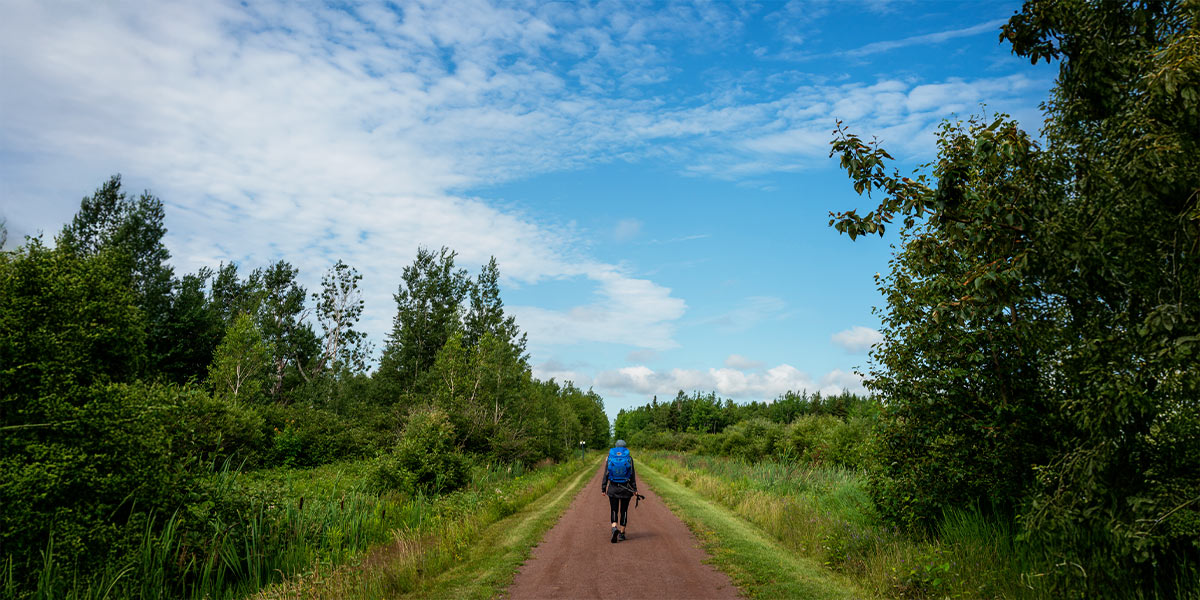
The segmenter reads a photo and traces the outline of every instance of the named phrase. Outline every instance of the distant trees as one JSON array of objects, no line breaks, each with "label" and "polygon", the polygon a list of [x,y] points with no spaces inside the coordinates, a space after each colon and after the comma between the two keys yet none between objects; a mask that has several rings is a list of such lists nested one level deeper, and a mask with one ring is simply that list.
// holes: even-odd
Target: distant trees
[{"label": "distant trees", "polygon": [[702,394],[694,391],[691,396],[680,390],[675,398],[668,402],[659,402],[656,396],[646,405],[619,412],[614,425],[614,437],[625,440],[640,432],[719,433],[735,423],[759,419],[785,425],[804,415],[831,416],[843,419],[853,416],[873,419],[880,409],[879,400],[848,393],[824,396],[820,393],[788,392],[769,402],[754,402],[737,404],[728,399],[723,400],[714,393]]},{"label": "distant trees", "polygon": [[1002,30],[1018,56],[1061,61],[1060,77],[1047,104],[1044,148],[1005,117],[946,125],[940,134],[939,155],[928,174],[910,178],[886,171],[887,152],[839,128],[832,147],[859,192],[875,193],[881,204],[864,216],[851,211],[834,215],[831,224],[852,237],[880,232],[898,216],[905,225],[904,245],[880,286],[888,298],[877,368],[868,383],[887,397],[891,420],[884,433],[876,496],[887,515],[899,521],[929,523],[944,507],[980,502],[1017,513],[1027,535],[1057,549],[1062,594],[1094,595],[1135,585],[1169,595],[1200,559],[1195,541],[1200,535],[1200,421],[1194,400],[1200,395],[1200,204],[1200,40],[1196,7],[1180,2],[1082,4],[1057,0],[1031,0]]},{"label": "distant trees", "polygon": [[698,452],[702,454],[728,456],[747,461],[774,460],[803,463],[822,463],[855,469],[875,469],[872,432],[881,409],[880,399],[847,393],[825,396],[819,393],[789,392],[771,401],[736,404],[729,400],[722,400],[713,393],[688,395],[681,391],[669,402],[659,402],[656,397],[646,405],[619,412],[614,429],[616,438],[625,439],[632,448]]}]

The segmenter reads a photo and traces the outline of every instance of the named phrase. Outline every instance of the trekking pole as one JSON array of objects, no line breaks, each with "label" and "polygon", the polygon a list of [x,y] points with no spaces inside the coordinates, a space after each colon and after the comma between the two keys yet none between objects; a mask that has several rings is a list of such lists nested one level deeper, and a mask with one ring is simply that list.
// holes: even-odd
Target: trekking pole
[{"label": "trekking pole", "polygon": [[635,508],[637,508],[640,503],[640,501],[646,497],[638,493],[630,487],[626,485],[621,484],[622,488],[632,492],[636,498],[635,501]]}]

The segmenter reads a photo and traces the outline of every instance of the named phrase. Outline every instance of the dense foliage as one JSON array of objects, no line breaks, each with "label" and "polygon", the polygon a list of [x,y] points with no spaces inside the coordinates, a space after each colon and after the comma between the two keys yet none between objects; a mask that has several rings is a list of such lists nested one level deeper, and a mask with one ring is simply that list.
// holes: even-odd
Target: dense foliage
[{"label": "dense foliage", "polygon": [[776,459],[806,463],[821,463],[857,469],[868,467],[873,459],[872,432],[881,408],[877,399],[846,393],[829,396],[804,392],[789,392],[770,402],[755,402],[740,404],[718,398],[715,393],[686,395],[681,390],[673,401],[659,403],[655,397],[650,404],[619,412],[614,425],[615,437],[627,440],[631,447],[693,452],[737,458],[748,461]]},{"label": "dense foliage", "polygon": [[1119,589],[1171,595],[1200,565],[1200,368],[1200,129],[1200,4],[1193,2],[1086,3],[1067,0],[1031,0],[1002,30],[1020,57],[1060,61],[1059,79],[1045,107],[1046,123],[1040,143],[1003,116],[946,125],[939,136],[939,158],[913,179],[886,172],[887,152],[839,128],[833,145],[858,192],[882,196],[879,206],[864,216],[851,211],[834,215],[831,224],[852,237],[882,231],[898,216],[904,223],[903,243],[880,285],[889,302],[883,313],[885,342],[874,353],[878,366],[868,383],[888,401],[874,494],[885,514],[901,524],[929,525],[946,507],[979,504],[1017,517],[1026,537],[1054,549],[1056,567],[1050,574],[1062,594],[1105,595]]},{"label": "dense foliage", "polygon": [[[0,257],[0,593],[20,597],[85,589],[97,582],[123,580],[121,589],[145,589],[177,597],[198,583],[189,577],[156,581],[135,565],[135,554],[162,551],[153,540],[167,540],[207,572],[227,573],[231,580],[203,583],[207,595],[277,577],[256,571],[274,559],[256,554],[225,554],[230,544],[259,544],[258,532],[275,531],[283,549],[290,515],[281,505],[244,496],[221,473],[266,467],[312,467],[347,459],[371,459],[371,479],[376,492],[412,497],[451,492],[467,484],[474,465],[525,465],[568,457],[581,439],[598,448],[607,444],[609,432],[601,398],[591,391],[532,377],[515,319],[504,314],[494,258],[473,281],[453,266],[454,252],[420,250],[413,265],[404,270],[394,329],[375,373],[367,373],[370,347],[357,324],[363,308],[357,271],[339,260],[323,277],[321,293],[310,294],[298,281],[298,270],[284,260],[242,274],[232,262],[176,278],[164,244],[163,203],[151,194],[128,197],[115,176],[82,201],[80,211],[49,246],[37,237]],[[211,541],[197,548],[187,540]]]}]

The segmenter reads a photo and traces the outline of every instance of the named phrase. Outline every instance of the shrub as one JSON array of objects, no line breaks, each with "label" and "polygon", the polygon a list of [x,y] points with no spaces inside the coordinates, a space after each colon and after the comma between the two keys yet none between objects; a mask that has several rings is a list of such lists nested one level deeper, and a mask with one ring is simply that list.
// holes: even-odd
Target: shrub
[{"label": "shrub", "polygon": [[264,418],[264,430],[269,441],[269,450],[264,458],[269,464],[294,467],[311,467],[349,458],[367,457],[386,445],[395,436],[383,428],[361,420],[344,418],[331,411],[299,405],[284,406],[272,405],[258,409]]},{"label": "shrub", "polygon": [[250,406],[217,399],[198,389],[185,388],[182,394],[177,426],[174,431],[174,446],[184,454],[189,454],[210,464],[218,464],[229,458],[236,464],[244,463],[249,466],[256,466],[264,463],[265,420],[258,410]]},{"label": "shrub", "polygon": [[[125,528],[135,514],[149,510],[170,511],[193,486],[193,475],[171,450],[172,425],[177,422],[179,388],[141,384],[98,384],[75,392],[40,398],[57,406],[56,421],[4,434],[0,471],[0,549],[44,548],[52,537],[56,560],[86,572],[102,563],[118,547],[128,542]],[[41,565],[35,552],[25,552],[15,556],[12,567],[16,581],[24,580]]]},{"label": "shrub", "polygon": [[453,444],[454,430],[446,413],[438,409],[421,409],[410,415],[402,437],[392,452],[379,458],[371,476],[373,487],[383,490],[394,490],[408,492],[440,493],[461,488],[467,481],[469,473],[469,461]]}]

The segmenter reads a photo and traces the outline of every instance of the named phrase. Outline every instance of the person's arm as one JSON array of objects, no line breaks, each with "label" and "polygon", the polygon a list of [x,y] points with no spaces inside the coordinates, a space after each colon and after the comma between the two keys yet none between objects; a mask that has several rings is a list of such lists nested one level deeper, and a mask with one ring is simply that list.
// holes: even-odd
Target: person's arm
[{"label": "person's arm", "polygon": [[609,466],[607,460],[605,464],[606,466],[604,475],[602,479],[602,493],[605,494],[609,479]]},{"label": "person's arm", "polygon": [[637,486],[636,471],[634,463],[632,459],[630,461],[630,482],[632,489],[635,494],[637,493]]}]

